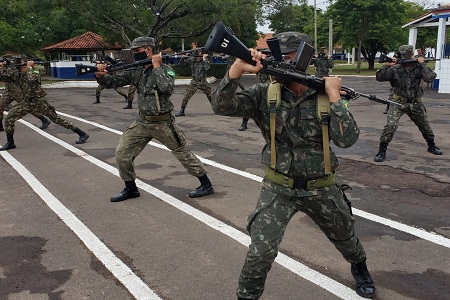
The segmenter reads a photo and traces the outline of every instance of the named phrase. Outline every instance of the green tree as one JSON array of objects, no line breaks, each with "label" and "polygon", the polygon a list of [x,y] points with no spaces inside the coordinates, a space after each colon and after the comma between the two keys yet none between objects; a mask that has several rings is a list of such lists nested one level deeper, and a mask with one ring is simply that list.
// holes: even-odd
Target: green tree
[{"label": "green tree", "polygon": [[[404,0],[394,0],[381,2],[376,0],[336,0],[336,2],[329,7],[330,13],[337,25],[341,34],[340,42],[347,47],[357,47],[358,53],[362,54],[367,61],[371,71],[374,67],[374,62],[376,53],[385,48],[385,45],[394,45],[403,39],[407,33],[407,29],[401,29],[406,20],[404,11],[406,7]],[[361,64],[360,55],[357,55],[357,72],[359,73]]]},{"label": "green tree", "polygon": [[2,39],[0,42],[0,53],[9,52],[25,54],[33,56],[42,56],[41,48],[68,38],[73,37],[76,32],[83,32],[88,31],[83,28],[92,28],[92,26],[78,14],[69,11],[58,6],[58,0],[18,0],[12,1],[0,0],[0,4],[2,8],[2,13],[0,16],[0,26],[2,34]]},{"label": "green tree", "polygon": [[[218,20],[227,19],[224,12],[233,9],[236,11],[246,12],[241,8],[248,3],[254,4],[256,0],[238,1],[221,1],[199,0],[174,0],[170,1],[156,0],[137,0],[130,4],[129,1],[119,0],[114,1],[100,0],[91,1],[91,0],[80,1],[76,0],[59,0],[66,7],[74,7],[78,13],[89,19],[91,22],[104,29],[114,34],[114,38],[120,36],[122,41],[126,44],[130,44],[133,38],[140,36],[151,36],[155,38],[158,43],[167,39],[188,39],[193,38],[197,39],[209,31]],[[254,12],[250,19],[253,23],[254,28],[256,28]]]}]

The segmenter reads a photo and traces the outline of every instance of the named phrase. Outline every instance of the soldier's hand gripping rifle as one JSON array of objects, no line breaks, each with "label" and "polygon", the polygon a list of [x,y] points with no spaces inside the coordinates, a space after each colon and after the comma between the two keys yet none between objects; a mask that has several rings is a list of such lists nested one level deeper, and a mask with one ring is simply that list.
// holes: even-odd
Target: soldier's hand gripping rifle
[{"label": "soldier's hand gripping rifle", "polygon": [[[112,63],[113,59],[106,55],[105,60],[110,64],[105,68],[109,73],[121,70],[133,68],[153,63],[151,59],[146,59],[127,64],[117,64]],[[97,72],[98,70],[96,66],[94,65],[75,64],[76,72],[77,76],[81,76],[85,74]],[[185,51],[184,51],[170,55],[163,55],[162,57],[163,59],[177,55],[181,55],[194,52],[195,50],[202,49],[200,48],[197,48]]]},{"label": "soldier's hand gripping rifle", "polygon": [[[379,59],[379,63],[386,63],[384,62],[392,63],[403,64],[414,63],[418,63],[418,60],[416,59],[399,59],[395,60],[392,58],[383,53],[381,53]],[[440,59],[432,58],[425,58],[424,62],[436,61],[440,61]],[[399,56],[400,58],[399,54],[396,54],[398,58]]]},{"label": "soldier's hand gripping rifle", "polygon": [[[283,62],[279,41],[276,37],[267,41],[271,54],[270,58],[262,61],[263,69],[259,72],[273,76],[279,80],[295,82],[299,83],[314,89],[320,92],[325,92],[325,80],[309,75],[305,72],[311,62],[314,52],[314,48],[307,43],[301,42],[298,48],[296,56],[292,64]],[[218,22],[214,27],[204,47],[209,51],[214,51],[227,54],[241,59],[252,65],[256,65],[252,58],[249,50],[232,32],[225,27],[223,23]],[[370,100],[385,104],[390,103],[397,105],[402,105],[394,101],[379,98],[375,95],[369,95],[358,92],[351,88],[341,86],[341,90],[346,92],[345,99],[355,99],[359,97],[364,97]]]}]

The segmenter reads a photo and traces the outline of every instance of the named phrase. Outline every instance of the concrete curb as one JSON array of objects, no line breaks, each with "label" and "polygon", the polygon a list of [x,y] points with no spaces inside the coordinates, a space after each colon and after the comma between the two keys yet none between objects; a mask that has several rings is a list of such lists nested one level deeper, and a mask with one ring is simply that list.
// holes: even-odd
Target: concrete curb
[{"label": "concrete curb", "polygon": [[[42,87],[46,89],[57,88],[97,88],[98,84],[96,81],[92,80],[89,81],[85,80],[87,81],[64,81],[46,84],[43,84]],[[191,79],[176,79],[175,81],[175,85],[187,85],[190,83]],[[215,82],[218,79],[214,77],[208,77],[207,80],[210,84]],[[124,86],[127,87],[129,86]]]}]

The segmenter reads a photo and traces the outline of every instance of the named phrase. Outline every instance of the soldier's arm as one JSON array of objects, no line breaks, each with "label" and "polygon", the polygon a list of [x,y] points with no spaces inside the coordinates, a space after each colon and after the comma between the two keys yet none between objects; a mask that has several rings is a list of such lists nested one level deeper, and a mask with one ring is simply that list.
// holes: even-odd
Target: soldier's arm
[{"label": "soldier's arm", "polygon": [[227,73],[212,94],[211,106],[215,114],[226,116],[247,117],[251,118],[254,117],[255,113],[259,106],[261,99],[260,94],[255,86],[247,90],[239,92],[236,91],[239,85],[239,79],[230,79]]},{"label": "soldier's arm", "polygon": [[0,69],[0,81],[9,82],[11,82],[16,81],[18,73],[18,71],[17,70],[13,70],[8,68],[3,67],[1,68]]},{"label": "soldier's arm", "polygon": [[387,81],[391,80],[393,77],[393,69],[390,67],[394,64],[386,63],[384,67],[376,71],[376,80],[380,82]]},{"label": "soldier's arm", "polygon": [[341,148],[347,148],[353,145],[357,140],[359,136],[360,131],[353,117],[345,103],[342,99],[335,102],[331,103],[330,110],[330,127],[329,125],[330,138],[334,143],[337,146]]},{"label": "soldier's arm", "polygon": [[355,121],[349,111],[348,107],[342,98],[341,85],[341,79],[336,77],[324,77],[325,85],[325,91],[327,94],[330,105],[329,127],[330,137],[337,147],[345,148],[349,147],[355,143],[359,135],[359,129]]},{"label": "soldier's arm", "polygon": [[[437,75],[434,71],[429,68],[425,62],[421,62],[420,64],[420,68],[422,76],[423,81],[424,81],[428,83],[433,82]],[[421,57],[417,60],[424,60],[424,59],[425,58]]]},{"label": "soldier's arm", "polygon": [[132,70],[127,70],[120,74],[115,74],[111,75],[107,74],[100,75],[97,71],[96,76],[97,82],[101,85],[107,88],[113,88],[120,87],[131,84],[132,76]]},{"label": "soldier's arm", "polygon": [[210,65],[209,61],[206,59],[204,59],[203,64],[204,62],[204,67],[206,71],[210,69],[211,66]]},{"label": "soldier's arm", "polygon": [[161,66],[163,67],[155,68],[153,71],[154,76],[155,74],[156,84],[157,88],[159,92],[169,94],[173,94],[174,83],[175,79],[175,73],[173,69],[171,67],[167,66]]}]

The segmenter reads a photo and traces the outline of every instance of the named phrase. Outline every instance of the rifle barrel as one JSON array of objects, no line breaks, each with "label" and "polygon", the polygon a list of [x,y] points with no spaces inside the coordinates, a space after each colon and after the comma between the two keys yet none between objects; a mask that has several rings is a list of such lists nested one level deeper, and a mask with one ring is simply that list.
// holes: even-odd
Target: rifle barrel
[{"label": "rifle barrel", "polygon": [[[311,88],[315,89],[319,91],[325,91],[325,81],[322,79],[311,75],[299,73],[292,70],[283,69],[270,66],[267,66],[260,71],[263,73],[284,79],[294,81],[305,85]],[[391,100],[380,98],[375,95],[370,95],[358,92],[351,88],[345,86],[341,86],[341,90],[347,93],[348,97],[353,98],[361,96],[370,100],[384,104],[391,103],[395,105],[401,106],[402,104]]]}]

